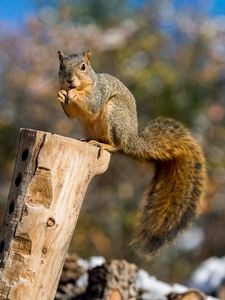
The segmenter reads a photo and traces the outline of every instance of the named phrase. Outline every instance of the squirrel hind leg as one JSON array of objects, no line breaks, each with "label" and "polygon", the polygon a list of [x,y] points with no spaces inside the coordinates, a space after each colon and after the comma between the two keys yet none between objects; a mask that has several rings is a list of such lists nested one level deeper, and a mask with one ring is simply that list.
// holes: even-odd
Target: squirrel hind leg
[{"label": "squirrel hind leg", "polygon": [[119,149],[112,145],[96,141],[97,140],[89,140],[88,143],[99,148],[98,158],[100,158],[102,155],[104,150],[105,150],[111,153],[116,152],[119,150]]}]

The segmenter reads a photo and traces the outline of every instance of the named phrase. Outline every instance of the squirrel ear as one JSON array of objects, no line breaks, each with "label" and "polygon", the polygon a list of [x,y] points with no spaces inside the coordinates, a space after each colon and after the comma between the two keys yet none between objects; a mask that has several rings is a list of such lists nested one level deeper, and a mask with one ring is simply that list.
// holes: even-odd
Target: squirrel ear
[{"label": "squirrel ear", "polygon": [[83,54],[85,58],[89,61],[91,60],[92,56],[92,51],[90,50],[88,50],[83,53]]},{"label": "squirrel ear", "polygon": [[61,51],[58,51],[58,55],[60,62],[62,62],[65,56]]}]

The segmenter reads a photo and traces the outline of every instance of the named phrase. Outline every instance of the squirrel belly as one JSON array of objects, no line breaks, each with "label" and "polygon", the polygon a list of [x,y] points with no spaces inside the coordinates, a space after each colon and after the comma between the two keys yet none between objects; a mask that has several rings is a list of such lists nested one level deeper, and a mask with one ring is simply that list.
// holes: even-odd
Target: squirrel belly
[{"label": "squirrel belly", "polygon": [[188,130],[184,128],[182,124],[172,119],[158,118],[152,120],[139,137],[139,140],[133,145],[133,149],[124,149],[126,153],[136,159],[152,160],[155,161],[156,167],[155,175],[147,189],[141,205],[138,240],[140,244],[140,253],[144,255],[153,255],[165,244],[171,241],[176,237],[177,233],[187,228],[196,215],[199,201],[205,189],[206,179],[206,175],[205,160],[201,148],[191,135]]},{"label": "squirrel belly", "polygon": [[187,129],[180,123],[172,119],[162,118],[153,119],[143,131],[139,133],[135,99],[132,94],[121,81],[111,75],[95,73],[90,64],[91,53],[87,50],[85,53],[65,55],[59,51],[60,68],[59,73],[60,89],[58,93],[58,98],[62,105],[64,110],[69,117],[77,117],[80,121],[87,138],[96,140],[98,142],[103,142],[108,151],[120,151],[137,160],[155,162],[156,168],[154,177],[147,189],[141,204],[141,211],[138,240],[143,254],[155,254],[161,247],[174,239],[178,232],[186,228],[196,216],[198,204],[206,186],[206,172],[204,156],[200,146]]}]

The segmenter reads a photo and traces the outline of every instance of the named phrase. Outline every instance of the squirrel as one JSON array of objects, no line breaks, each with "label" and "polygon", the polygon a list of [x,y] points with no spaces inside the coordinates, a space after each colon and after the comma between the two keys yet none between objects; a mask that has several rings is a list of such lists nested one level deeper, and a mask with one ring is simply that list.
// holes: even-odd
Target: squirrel
[{"label": "squirrel", "polygon": [[206,186],[206,174],[205,159],[201,147],[188,130],[179,122],[173,119],[160,117],[152,120],[144,130],[139,133],[135,98],[126,86],[116,77],[102,73],[96,73],[91,66],[92,53],[90,49],[82,53],[66,55],[58,51],[60,65],[59,70],[59,84],[58,99],[68,117],[79,119],[87,141],[100,148],[100,154],[104,149],[110,152],[120,151],[136,160],[155,163],[156,167],[155,174],[142,200],[138,240],[142,254],[147,256],[155,254],[161,247],[174,239],[179,231],[186,229],[196,216],[197,206]]}]

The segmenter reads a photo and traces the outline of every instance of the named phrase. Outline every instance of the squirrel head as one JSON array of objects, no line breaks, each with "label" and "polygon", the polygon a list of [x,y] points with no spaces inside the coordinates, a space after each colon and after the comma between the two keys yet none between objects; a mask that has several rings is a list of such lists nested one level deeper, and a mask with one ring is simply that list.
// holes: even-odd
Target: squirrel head
[{"label": "squirrel head", "polygon": [[59,71],[59,79],[61,87],[62,88],[66,90],[73,89],[81,90],[82,89],[88,86],[93,83],[93,76],[94,72],[91,66],[90,62],[92,55],[92,54],[91,50],[88,50],[83,53],[79,53],[75,54],[75,53],[68,55],[63,54],[61,51],[58,51],[58,55],[60,64]]}]

